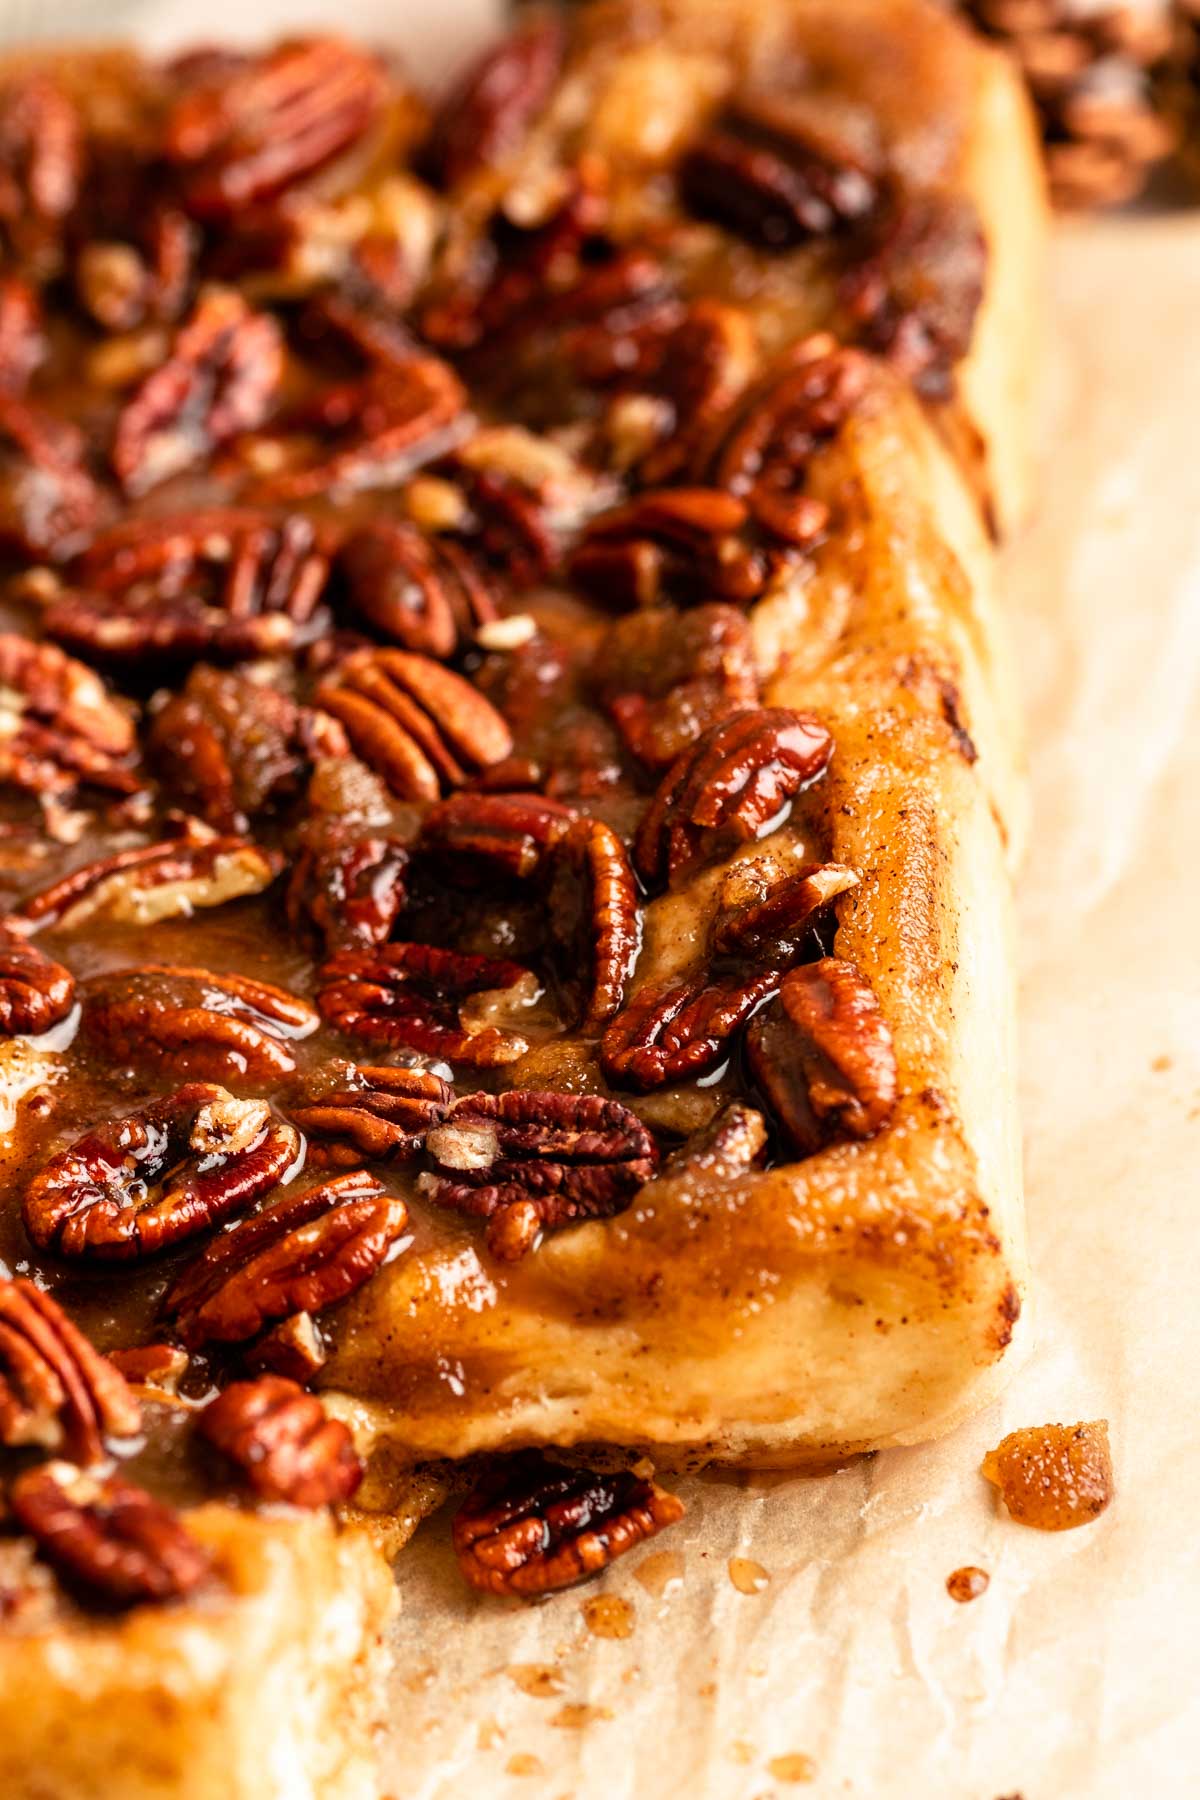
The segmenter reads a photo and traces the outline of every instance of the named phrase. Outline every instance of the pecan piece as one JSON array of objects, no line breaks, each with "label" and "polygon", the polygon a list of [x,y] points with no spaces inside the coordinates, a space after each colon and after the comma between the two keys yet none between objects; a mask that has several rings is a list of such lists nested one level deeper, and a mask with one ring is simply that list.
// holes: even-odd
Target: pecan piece
[{"label": "pecan piece", "polygon": [[43,796],[68,796],[85,785],[119,795],[135,793],[141,784],[130,766],[136,751],[136,734],[129,711],[111,698],[96,673],[52,645],[34,642],[16,633],[0,633],[0,783]]},{"label": "pecan piece", "polygon": [[529,971],[512,961],[397,941],[369,951],[347,951],[337,954],[320,968],[317,1002],[321,1015],[339,1031],[368,1043],[407,1047],[435,1057],[479,1067],[492,1067],[516,1061],[529,1048],[524,1037],[489,1024],[472,1030],[464,1018],[463,1003],[471,996],[529,983]]},{"label": "pecan piece", "polygon": [[880,1130],[892,1115],[897,1099],[898,1073],[891,1033],[867,978],[853,963],[830,957],[793,969],[782,981],[778,1005],[754,1020],[746,1041],[751,1071],[792,1146],[802,1155],[812,1154],[825,1144],[847,1138],[866,1139]]},{"label": "pecan piece", "polygon": [[858,873],[844,864],[807,862],[799,863],[767,856],[738,861],[724,879],[710,936],[713,952],[719,956],[770,961],[773,966],[782,967],[798,959],[804,938],[817,918],[838,897],[859,884]]},{"label": "pecan piece", "polygon": [[738,980],[712,980],[706,975],[680,980],[671,979],[643,987],[608,1027],[601,1044],[601,1069],[613,1085],[645,1093],[713,1070],[729,1056],[732,1036],[779,987],[783,975],[776,969]]},{"label": "pecan piece", "polygon": [[441,872],[457,882],[470,885],[497,879],[521,882],[533,876],[570,828],[577,814],[569,805],[531,793],[459,791],[432,807],[424,822],[419,843],[420,851],[432,857]]},{"label": "pecan piece", "polygon": [[673,882],[703,854],[713,854],[759,836],[776,822],[782,806],[823,773],[834,748],[829,732],[814,716],[777,708],[755,708],[739,712],[709,728],[667,771],[639,826],[634,849],[635,867],[649,886]]},{"label": "pecan piece", "polygon": [[554,850],[548,900],[552,936],[560,951],[568,990],[578,994],[579,1030],[596,1033],[620,1010],[641,945],[641,917],[636,880],[623,842],[613,829],[600,820],[581,819],[571,826]]},{"label": "pecan piece", "polygon": [[662,332],[635,384],[635,395],[613,403],[607,422],[608,435],[619,453],[622,437],[631,432],[635,441],[642,428],[638,410],[647,418],[651,440],[643,447],[634,444],[632,457],[618,455],[623,466],[635,465],[640,484],[653,488],[684,476],[714,425],[735,402],[754,374],[759,360],[755,329],[747,312],[709,299],[690,305],[682,317]]},{"label": "pecan piece", "polygon": [[472,775],[507,756],[513,747],[509,727],[488,700],[460,676],[431,659],[401,650],[356,651],[319,690],[318,703],[342,723],[356,753],[385,779],[392,791],[402,798],[435,802],[444,791],[464,785]]},{"label": "pecan piece", "polygon": [[881,158],[870,117],[864,111],[834,97],[813,92],[746,96],[733,105],[719,124],[687,151],[679,171],[684,202],[695,212],[710,217],[764,249],[786,249],[864,217],[876,205]]},{"label": "pecan piece", "polygon": [[551,94],[561,66],[565,45],[564,24],[551,13],[530,17],[470,67],[460,82],[450,90],[435,116],[423,158],[431,178],[451,187],[485,166],[500,163],[513,154]]},{"label": "pecan piece", "polygon": [[345,151],[368,130],[380,112],[386,93],[386,76],[378,58],[334,37],[320,37],[287,42],[258,57],[226,59],[190,81],[168,114],[164,130],[164,152],[182,175],[182,192],[189,211],[201,220],[229,224],[250,205],[272,198]]},{"label": "pecan piece", "polygon": [[210,1557],[184,1526],[177,1513],[119,1475],[99,1476],[62,1462],[51,1462],[25,1472],[12,1483],[8,1500],[16,1520],[35,1540],[42,1555],[68,1580],[109,1604],[126,1605],[184,1597],[210,1573]]},{"label": "pecan piece", "polygon": [[525,1452],[491,1474],[469,1495],[453,1521],[452,1536],[461,1571],[470,1586],[495,1594],[533,1595],[562,1589],[600,1572],[608,1564],[684,1516],[684,1503],[652,1481],[625,1470],[604,1474],[552,1463],[536,1452]]},{"label": "pecan piece", "polygon": [[199,968],[151,964],[94,975],[83,985],[83,1028],[94,1047],[118,1064],[163,1068],[204,1079],[240,1076],[269,1082],[294,1072],[295,1059],[288,1041],[309,1035],[318,1025],[318,1015],[306,1004],[278,987],[235,974],[218,974]]},{"label": "pecan piece", "polygon": [[319,528],[299,513],[278,518],[250,508],[229,508],[158,519],[128,520],[94,540],[77,567],[79,586],[48,606],[43,623],[48,635],[86,656],[117,664],[195,660],[202,657],[233,660],[298,651],[329,627],[329,610],[322,605],[329,574],[329,548]]},{"label": "pecan piece", "polygon": [[0,1278],[0,1443],[13,1447],[32,1446],[65,1454],[81,1465],[103,1460],[106,1438],[131,1438],[141,1431],[141,1410],[120,1371],[91,1345],[53,1298],[28,1280]]},{"label": "pecan piece", "polygon": [[170,695],[152,710],[146,748],[172,795],[221,832],[236,832],[296,793],[316,760],[347,758],[348,745],[340,724],[327,715],[297,704],[286,695],[235,672],[201,666],[192,670],[182,691]]},{"label": "pecan piece", "polygon": [[83,244],[75,264],[75,287],[81,304],[96,322],[110,332],[127,333],[148,323],[173,324],[182,315],[192,294],[200,244],[197,228],[175,207],[154,204],[147,221],[133,220],[135,242],[98,239]]},{"label": "pecan piece", "polygon": [[53,416],[0,389],[0,549],[35,558],[68,559],[86,542],[100,518],[100,494],[86,466],[86,445],[82,434],[74,425]]},{"label": "pecan piece", "polygon": [[19,395],[24,391],[32,374],[44,357],[46,348],[41,309],[37,291],[27,282],[14,275],[0,276],[0,390]]},{"label": "pecan piece", "polygon": [[82,130],[77,105],[47,73],[34,70],[14,73],[0,88],[0,244],[40,280],[57,273],[64,225],[78,198],[82,161]]},{"label": "pecan piece", "polygon": [[654,1171],[658,1153],[649,1132],[629,1109],[602,1096],[516,1090],[494,1095],[477,1093],[455,1102],[446,1120],[429,1131],[425,1145],[440,1173],[421,1179],[422,1190],[436,1203],[488,1221],[487,1245],[499,1260],[516,1261],[533,1248],[541,1232],[588,1219],[609,1217],[624,1210]]},{"label": "pecan piece", "polygon": [[137,496],[170,477],[205,462],[216,447],[262,423],[275,399],[284,369],[283,339],[275,319],[264,313],[255,313],[234,290],[213,288],[202,294],[192,314],[178,329],[167,360],[151,372],[126,402],[117,420],[112,448],[112,466],[126,494]]},{"label": "pecan piece", "polygon": [[308,1138],[307,1161],[315,1166],[355,1166],[362,1161],[404,1161],[417,1153],[429,1128],[443,1120],[453,1094],[449,1084],[426,1069],[384,1066],[359,1066],[335,1063],[287,1106],[288,1115]]},{"label": "pecan piece", "polygon": [[348,1500],[360,1485],[364,1472],[348,1428],[339,1420],[328,1419],[321,1401],[290,1379],[267,1374],[257,1380],[234,1382],[205,1407],[198,1426],[202,1436],[239,1467],[254,1492],[261,1498],[311,1509]]},{"label": "pecan piece", "polygon": [[183,837],[121,851],[79,868],[21,904],[18,916],[35,929],[49,927],[72,931],[87,920],[100,918],[127,925],[148,925],[168,918],[191,915],[195,910],[219,906],[244,895],[260,893],[274,881],[282,868],[283,856],[239,837],[220,837],[194,822]]},{"label": "pecan piece", "polygon": [[245,1342],[271,1323],[299,1313],[315,1313],[337,1303],[362,1286],[391,1255],[407,1223],[407,1208],[399,1198],[387,1196],[379,1183],[362,1171],[353,1171],[301,1192],[292,1192],[217,1238],[174,1282],[165,1297],[164,1312],[175,1321],[185,1346]]},{"label": "pecan piece", "polygon": [[830,517],[828,503],[806,492],[807,466],[817,448],[836,434],[864,394],[870,375],[869,359],[859,350],[840,348],[827,334],[816,334],[798,344],[740,398],[706,444],[699,464],[705,479],[743,500],[761,527],[784,543],[805,548],[824,533]]},{"label": "pecan piece", "polygon": [[727,1181],[737,1178],[760,1164],[766,1146],[767,1128],[762,1114],[741,1102],[733,1101],[724,1106],[707,1125],[695,1132],[666,1160],[662,1171],[665,1176],[687,1175],[702,1181]]},{"label": "pecan piece", "polygon": [[719,487],[669,488],[638,496],[591,521],[570,562],[570,574],[593,598],[613,608],[648,607],[669,599],[685,605],[715,597],[746,604],[761,595],[778,565],[778,558],[755,543],[747,502]]},{"label": "pecan piece", "polygon": [[300,1139],[292,1127],[273,1120],[265,1102],[238,1100],[218,1086],[195,1082],[129,1116],[96,1127],[49,1160],[26,1188],[21,1209],[28,1236],[41,1248],[69,1258],[135,1259],[155,1253],[220,1222],[279,1184],[300,1159]]},{"label": "pecan piece", "polygon": [[346,586],[351,609],[383,637],[406,650],[445,660],[473,642],[478,627],[498,617],[493,588],[467,549],[449,539],[427,538],[413,526],[399,521],[381,519],[370,522],[348,538],[339,556],[339,568]]},{"label": "pecan piece", "polygon": [[597,689],[630,752],[649,770],[664,771],[709,727],[730,714],[757,706],[760,697],[750,629],[743,614],[733,607],[714,603],[695,607],[682,614],[663,607],[644,609],[612,623],[593,662]]},{"label": "pecan piece", "polygon": [[7,921],[0,921],[0,1036],[39,1035],[68,1018],[75,1001],[75,979],[69,970],[26,941]]},{"label": "pecan piece", "polygon": [[286,908],[289,922],[297,927],[307,922],[321,935],[327,955],[345,949],[363,949],[386,942],[405,902],[409,849],[398,836],[366,831],[334,821],[322,822],[323,829],[310,831],[296,858],[287,891]]}]

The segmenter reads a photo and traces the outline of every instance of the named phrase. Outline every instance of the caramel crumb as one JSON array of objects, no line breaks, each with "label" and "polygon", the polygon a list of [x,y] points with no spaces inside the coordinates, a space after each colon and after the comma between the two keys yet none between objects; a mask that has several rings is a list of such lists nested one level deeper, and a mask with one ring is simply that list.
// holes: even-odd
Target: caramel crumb
[{"label": "caramel crumb", "polygon": [[614,1639],[628,1639],[633,1633],[635,1613],[631,1603],[617,1595],[600,1594],[590,1597],[582,1603],[581,1609],[587,1629],[596,1637]]},{"label": "caramel crumb", "polygon": [[1106,1419],[1072,1425],[1054,1424],[1020,1429],[1006,1436],[984,1459],[981,1473],[998,1487],[1010,1515],[1019,1522],[1046,1531],[1066,1530],[1090,1522],[1106,1509],[1113,1496],[1113,1477]]},{"label": "caramel crumb", "polygon": [[738,1739],[730,1744],[728,1754],[731,1760],[742,1765],[747,1765],[753,1762],[755,1758],[755,1747],[747,1741]]},{"label": "caramel crumb", "polygon": [[734,1557],[729,1560],[728,1567],[729,1578],[736,1589],[745,1595],[753,1595],[764,1591],[769,1584],[770,1576],[765,1567],[756,1561],[746,1558]]},{"label": "caramel crumb", "polygon": [[683,1582],[684,1562],[682,1555],[675,1551],[664,1551],[651,1554],[642,1561],[634,1572],[635,1579],[655,1598],[661,1598]]},{"label": "caramel crumb", "polygon": [[767,1765],[768,1771],[773,1778],[782,1782],[795,1784],[808,1783],[815,1779],[816,1765],[811,1757],[803,1753],[789,1753],[771,1759]]},{"label": "caramel crumb", "polygon": [[537,1756],[527,1753],[517,1753],[510,1757],[506,1766],[506,1773],[516,1777],[537,1776],[544,1772],[543,1764]]},{"label": "caramel crumb", "polygon": [[582,1729],[593,1723],[611,1720],[614,1716],[610,1708],[580,1703],[566,1703],[550,1718],[550,1725],[563,1729]]},{"label": "caramel crumb", "polygon": [[505,1735],[504,1729],[495,1718],[488,1718],[481,1721],[477,1730],[477,1747],[481,1750],[490,1750],[497,1747],[503,1740]]},{"label": "caramel crumb", "polygon": [[1167,1072],[1173,1067],[1173,1061],[1171,1055],[1163,1053],[1154,1057],[1150,1065],[1153,1072]]},{"label": "caramel crumb", "polygon": [[507,1671],[510,1680],[527,1695],[537,1698],[551,1698],[561,1693],[565,1686],[561,1673],[551,1665],[537,1664],[513,1664]]},{"label": "caramel crumb", "polygon": [[986,1590],[991,1580],[988,1572],[979,1567],[967,1565],[955,1570],[946,1579],[947,1593],[957,1602],[965,1604],[981,1596]]}]

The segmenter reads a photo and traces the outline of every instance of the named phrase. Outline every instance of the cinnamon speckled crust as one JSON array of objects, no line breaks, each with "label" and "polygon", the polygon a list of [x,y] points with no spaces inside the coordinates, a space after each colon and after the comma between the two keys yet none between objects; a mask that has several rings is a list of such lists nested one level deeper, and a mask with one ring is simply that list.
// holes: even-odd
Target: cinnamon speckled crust
[{"label": "cinnamon speckled crust", "polygon": [[[1009,868],[1024,837],[1021,749],[995,583],[994,527],[1021,515],[1028,490],[1027,432],[1043,198],[1024,102],[1004,64],[918,0],[792,0],[776,7],[668,0],[632,59],[633,77],[683,42],[693,58],[715,49],[743,60],[803,51],[873,105],[899,166],[975,200],[989,246],[989,289],[951,407],[922,405],[882,368],[849,426],[814,458],[809,491],[838,495],[854,524],[815,553],[812,577],[790,604],[768,599],[750,614],[757,643],[786,659],[763,701],[814,711],[837,742],[821,805],[822,855],[862,871],[862,885],[842,900],[833,950],[867,974],[895,1038],[901,1098],[880,1136],[703,1191],[682,1175],[651,1183],[628,1212],[544,1242],[516,1293],[469,1241],[413,1251],[348,1308],[327,1380],[361,1397],[378,1430],[424,1458],[536,1443],[616,1442],[652,1446],[661,1458],[784,1465],[936,1436],[987,1399],[1009,1374],[1024,1326],[1026,1278],[1015,1088]],[[708,870],[648,906],[636,986],[684,969],[710,918],[721,873]],[[598,136],[609,127],[620,86],[615,64],[591,117]],[[626,9],[599,8],[591,29],[603,39]],[[984,445],[985,463],[963,461],[964,430]],[[539,1085],[518,1063],[514,1083]]]}]

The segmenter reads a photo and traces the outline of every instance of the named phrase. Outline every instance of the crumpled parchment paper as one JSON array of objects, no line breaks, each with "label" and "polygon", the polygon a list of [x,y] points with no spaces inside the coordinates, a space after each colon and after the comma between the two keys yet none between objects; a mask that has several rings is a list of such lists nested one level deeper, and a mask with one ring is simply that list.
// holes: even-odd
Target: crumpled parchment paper
[{"label": "crumpled parchment paper", "polygon": [[[408,1800],[490,1799],[785,1800],[790,1793],[892,1800],[1105,1800],[1192,1795],[1200,1784],[1200,1543],[1192,1508],[1200,1482],[1200,1203],[1194,1176],[1200,1141],[1200,559],[1200,214],[1060,226],[1055,242],[1040,516],[1007,559],[1006,592],[1029,715],[1035,826],[1020,889],[1024,1117],[1038,1346],[1001,1402],[938,1445],[888,1453],[824,1478],[706,1475],[681,1484],[690,1511],[683,1525],[615,1565],[597,1585],[531,1606],[476,1600],[459,1581],[442,1519],[428,1523],[397,1566],[403,1606],[385,1768],[389,1791]],[[429,71],[454,63],[499,10],[485,0],[265,0],[251,9],[185,0],[61,0],[58,7],[8,0],[0,36],[140,34],[151,47],[328,25],[397,43]],[[977,1470],[984,1452],[1016,1425],[1109,1418],[1119,1495],[1102,1520],[1076,1532],[1045,1537],[1004,1518]],[[945,1577],[967,1563],[989,1571],[987,1593],[966,1606],[949,1599]]]}]

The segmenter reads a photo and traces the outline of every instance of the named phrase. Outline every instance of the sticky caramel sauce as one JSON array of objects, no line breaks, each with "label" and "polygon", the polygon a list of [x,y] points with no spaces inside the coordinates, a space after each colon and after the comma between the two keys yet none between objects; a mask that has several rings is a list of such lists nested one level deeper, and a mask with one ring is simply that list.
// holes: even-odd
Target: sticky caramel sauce
[{"label": "sticky caramel sauce", "polygon": [[1009,1515],[1018,1522],[1045,1531],[1062,1531],[1090,1523],[1102,1514],[1113,1499],[1114,1485],[1107,1421],[1101,1420],[1068,1425],[1052,1424],[1015,1430],[984,1458],[982,1474],[997,1487]]}]

